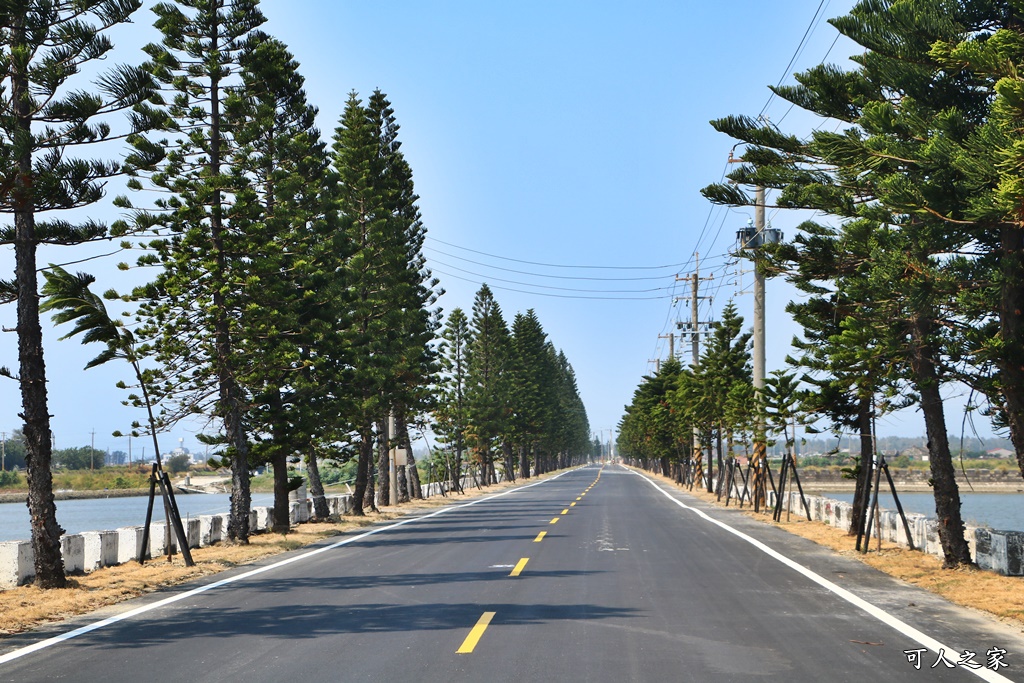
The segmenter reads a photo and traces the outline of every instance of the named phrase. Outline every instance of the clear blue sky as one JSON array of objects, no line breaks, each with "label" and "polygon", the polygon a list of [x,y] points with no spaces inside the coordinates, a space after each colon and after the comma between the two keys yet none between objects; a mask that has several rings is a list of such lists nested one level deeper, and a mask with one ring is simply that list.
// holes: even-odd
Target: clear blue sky
[{"label": "clear blue sky", "polygon": [[[714,209],[698,194],[701,187],[721,179],[733,141],[711,129],[708,120],[730,114],[759,115],[770,97],[767,87],[823,60],[842,63],[856,50],[822,19],[843,14],[852,3],[846,0],[775,3],[625,2],[549,0],[496,3],[449,1],[264,0],[265,30],[286,42],[301,64],[309,98],[320,110],[319,127],[330,136],[350,90],[366,96],[379,87],[393,102],[404,151],[412,167],[428,237],[426,254],[444,286],[443,309],[469,308],[481,281],[491,284],[509,322],[517,311],[534,308],[550,337],[572,362],[594,431],[615,427],[642,376],[654,369],[650,360],[668,355],[666,335],[689,310],[671,302],[688,291],[674,276],[689,273],[698,250],[715,300],[702,304],[702,320],[710,319],[738,290],[726,273],[726,255],[751,212]],[[88,444],[94,429],[97,448],[126,449],[126,441],[108,436],[141,416],[122,406],[114,382],[127,376],[125,368],[80,369],[99,349],[85,349],[48,327],[44,332],[54,433],[58,447]],[[780,368],[795,330],[782,309],[793,293],[784,283],[768,283],[768,368]],[[157,39],[148,10],[141,11],[134,25],[115,34],[119,61],[139,60],[138,45]],[[818,124],[776,98],[765,113],[788,131],[803,132]],[[0,429],[17,428],[20,397],[14,382],[0,383]],[[122,255],[75,266],[97,275],[101,288],[125,282],[114,267]],[[918,435],[924,430],[913,412],[880,424],[881,434]],[[195,450],[197,425],[182,425],[165,438],[164,451],[182,439]],[[0,337],[0,363],[17,366],[14,333]],[[770,213],[771,223],[789,234],[805,216]],[[46,251],[41,261],[65,262],[77,258],[79,251]],[[820,6],[824,8],[793,64],[787,69]],[[14,307],[0,309],[3,327],[14,327]],[[576,266],[614,266],[621,269],[553,268],[523,262]],[[750,294],[735,299],[750,324]],[[95,215],[115,215],[110,207],[96,207]],[[959,415],[952,413],[949,426],[959,428]]]}]

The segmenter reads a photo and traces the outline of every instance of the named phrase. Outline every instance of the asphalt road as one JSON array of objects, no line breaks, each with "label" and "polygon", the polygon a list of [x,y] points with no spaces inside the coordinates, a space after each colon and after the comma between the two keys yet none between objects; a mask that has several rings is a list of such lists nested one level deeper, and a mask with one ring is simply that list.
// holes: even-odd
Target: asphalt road
[{"label": "asphalt road", "polygon": [[[992,620],[895,581],[860,564],[730,510],[714,508],[621,467],[581,468],[538,484],[333,542],[209,580],[121,605],[64,626],[55,633],[31,634],[0,642],[0,681],[37,681],[593,681],[924,681],[1024,680],[1024,638]],[[993,672],[987,652],[1004,649],[1006,667]],[[965,649],[974,652],[977,669],[956,665]],[[921,650],[917,669],[904,650]],[[937,659],[940,646],[953,669]]]}]

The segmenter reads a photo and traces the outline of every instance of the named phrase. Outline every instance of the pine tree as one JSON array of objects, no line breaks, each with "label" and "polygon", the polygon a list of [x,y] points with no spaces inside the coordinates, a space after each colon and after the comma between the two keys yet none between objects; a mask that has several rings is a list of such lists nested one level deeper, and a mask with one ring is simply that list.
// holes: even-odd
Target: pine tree
[{"label": "pine tree", "polygon": [[[359,455],[354,496],[362,502],[370,483],[370,469],[374,446],[375,426],[398,406],[402,425],[408,421],[408,416],[427,401],[422,387],[431,381],[434,361],[430,343],[437,328],[439,311],[429,309],[439,295],[420,252],[424,234],[413,192],[411,170],[398,150],[397,127],[386,98],[377,91],[365,107],[354,93],[350,97],[334,139],[334,165],[339,177],[338,204],[343,227],[354,249],[348,263],[350,315],[344,334],[353,356],[350,378],[352,401],[350,421],[358,435]],[[380,449],[376,486],[384,495],[389,489],[386,449]],[[356,505],[356,514],[362,514],[361,504]]]},{"label": "pine tree", "polygon": [[231,210],[237,193],[247,189],[245,180],[234,173],[229,161],[237,148],[224,110],[230,91],[241,86],[239,58],[249,40],[266,38],[254,30],[265,21],[255,0],[181,0],[175,5],[159,4],[154,7],[163,41],[146,47],[153,75],[174,98],[166,113],[175,139],[171,144],[136,136],[130,163],[167,197],[156,201],[156,212],[135,212],[136,225],[169,232],[169,236],[149,244],[153,252],[142,257],[139,264],[163,266],[154,282],[136,291],[147,327],[139,333],[157,348],[156,358],[170,369],[180,383],[167,388],[184,414],[209,411],[222,423],[224,435],[206,439],[224,446],[223,454],[232,467],[232,489],[228,537],[247,544],[250,531],[249,442],[244,420],[247,399],[239,378],[244,360],[237,350],[240,311],[247,304],[236,285],[244,281],[243,254],[259,258],[247,229],[252,226],[251,215],[235,216]]},{"label": "pine tree", "polygon": [[[857,59],[861,68],[850,73],[823,66],[797,76],[800,85],[775,89],[780,95],[820,115],[839,119],[850,125],[843,133],[818,131],[806,142],[739,116],[713,122],[716,127],[754,145],[743,155],[748,164],[730,176],[736,182],[779,189],[779,205],[820,210],[845,220],[842,231],[860,241],[869,257],[861,282],[867,285],[848,296],[859,304],[857,313],[846,325],[872,331],[880,349],[888,351],[887,361],[900,367],[919,395],[931,452],[930,461],[946,567],[969,562],[939,386],[947,374],[943,358],[956,349],[949,332],[955,325],[951,314],[959,290],[957,254],[971,241],[971,236],[945,217],[957,216],[967,195],[963,176],[949,160],[947,150],[969,134],[986,99],[970,73],[938,70],[927,55],[935,41],[959,35],[958,19],[971,11],[942,2],[880,3],[871,1],[858,4],[849,15],[832,22],[840,31],[869,49]],[[704,191],[716,201],[750,203],[742,191],[718,185]]]},{"label": "pine tree", "polygon": [[[407,428],[409,422],[430,411],[434,401],[431,390],[437,370],[437,355],[433,344],[435,335],[440,326],[441,309],[433,307],[443,292],[427,265],[422,249],[426,233],[417,204],[412,171],[402,152],[398,134],[400,129],[390,102],[384,93],[377,89],[368,100],[366,110],[379,137],[382,183],[387,189],[388,206],[393,230],[401,242],[404,260],[398,263],[391,303],[398,331],[395,341],[399,346],[394,355],[390,370],[390,381],[386,392],[391,403],[390,412],[395,418],[398,446],[406,451],[407,469],[398,471],[399,500],[408,499],[407,490],[419,491],[420,486]],[[411,481],[405,482],[406,471]]]},{"label": "pine tree", "polygon": [[[14,226],[2,229],[2,242],[15,245],[15,281],[0,283],[0,299],[17,302],[19,365],[17,376],[21,391],[32,538],[37,586],[48,588],[66,586],[50,469],[52,447],[39,310],[36,251],[39,244],[75,245],[107,236],[108,227],[91,219],[75,224],[63,219],[41,219],[47,212],[89,206],[103,197],[105,181],[121,172],[119,163],[73,157],[75,147],[116,139],[119,135],[139,133],[153,124],[154,114],[144,103],[153,96],[153,82],[146,73],[134,67],[118,66],[98,75],[92,88],[72,89],[82,73],[110,55],[113,45],[104,31],[127,21],[142,4],[137,0],[11,0],[0,4],[0,62],[3,80],[0,89],[0,211],[13,215]],[[111,114],[135,107],[137,112],[129,119],[127,132],[119,134],[111,127]]]},{"label": "pine tree", "polygon": [[[288,456],[311,451],[315,434],[337,424],[337,411],[331,412],[329,370],[339,367],[339,359],[327,356],[338,352],[334,331],[345,315],[337,303],[343,284],[339,275],[346,250],[342,234],[337,231],[328,158],[315,123],[316,109],[307,103],[298,66],[284,44],[274,38],[254,36],[239,56],[243,85],[229,94],[224,115],[233,132],[236,146],[229,161],[239,189],[233,208],[234,226],[249,236],[253,257],[233,268],[244,275],[238,297],[245,302],[239,314],[237,345],[241,353],[254,361],[240,367],[239,383],[251,398],[245,418],[257,436],[250,461],[270,461],[274,472],[274,527],[286,531],[290,520]],[[329,515],[318,478],[315,457],[310,457],[311,487],[318,517]]]},{"label": "pine tree", "polygon": [[965,326],[970,354],[980,367],[979,381],[971,384],[987,396],[998,425],[1008,427],[1021,473],[1024,477],[1024,286],[1024,222],[1022,170],[1024,166],[1024,130],[1019,123],[1024,115],[1024,80],[1019,69],[1024,62],[1024,10],[1017,3],[977,1],[963,3],[965,11],[958,15],[962,29],[959,35],[932,43],[930,54],[939,69],[953,73],[971,73],[977,80],[971,84],[986,98],[987,109],[985,119],[966,139],[942,149],[953,166],[964,175],[967,187],[963,217],[971,222],[963,227],[972,234],[974,251],[978,256],[966,275],[977,285],[962,296],[960,303],[969,310],[968,319],[982,322]]},{"label": "pine tree", "polygon": [[454,451],[453,465],[450,474],[453,490],[461,491],[462,461],[468,427],[468,409],[466,397],[468,373],[467,350],[472,341],[468,320],[461,308],[454,308],[449,315],[442,334],[441,357],[442,378],[439,384],[440,399],[435,410],[436,427],[441,441],[449,445]]},{"label": "pine tree", "polygon": [[[468,372],[466,398],[469,425],[468,444],[479,452],[491,482],[496,481],[493,461],[495,448],[502,448],[505,459],[505,478],[514,478],[515,465],[511,460],[511,445],[502,437],[507,434],[510,409],[508,374],[509,332],[501,311],[488,286],[484,284],[476,294],[471,325],[471,341],[467,350]],[[506,453],[504,445],[510,445]]]},{"label": "pine tree", "polygon": [[525,314],[516,314],[513,321],[510,366],[511,402],[513,413],[511,420],[511,429],[513,440],[519,453],[519,476],[525,479],[530,477],[530,456],[534,455],[534,463],[538,474],[544,470],[540,449],[546,418],[547,397],[546,386],[549,378],[545,376],[546,364],[546,335],[533,309],[529,309]]}]

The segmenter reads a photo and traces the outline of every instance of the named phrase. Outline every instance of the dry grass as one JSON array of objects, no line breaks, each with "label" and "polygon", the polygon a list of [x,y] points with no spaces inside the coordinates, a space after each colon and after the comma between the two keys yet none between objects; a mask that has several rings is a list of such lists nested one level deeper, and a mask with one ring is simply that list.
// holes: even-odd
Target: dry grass
[{"label": "dry grass", "polygon": [[0,637],[25,631],[45,623],[56,622],[145,594],[305,546],[327,537],[352,532],[376,523],[387,521],[426,510],[459,503],[498,492],[516,485],[512,483],[504,483],[462,494],[450,494],[446,497],[437,496],[393,509],[387,508],[377,513],[368,512],[364,518],[347,516],[335,521],[306,523],[296,527],[287,534],[264,533],[251,536],[249,545],[225,543],[191,550],[196,565],[188,568],[179,554],[169,563],[164,556],[140,565],[135,562],[101,569],[69,579],[69,587],[65,589],[42,590],[32,586],[24,586],[0,591],[0,611],[4,616],[0,629]]},{"label": "dry grass", "polygon": [[[768,514],[756,514],[750,509],[746,514],[763,522],[775,525],[791,533],[804,537],[845,556],[855,558],[891,576],[935,593],[956,604],[980,610],[996,616],[1009,625],[1024,631],[1024,578],[1004,576],[975,568],[943,569],[939,557],[917,551],[912,551],[890,542],[882,542],[879,552],[877,538],[871,538],[869,553],[863,554],[855,550],[855,538],[844,531],[821,522],[809,522],[794,511],[790,521],[774,522]],[[715,495],[694,488],[691,494],[705,501],[721,505]],[[670,479],[657,475],[653,475],[671,484]]]}]

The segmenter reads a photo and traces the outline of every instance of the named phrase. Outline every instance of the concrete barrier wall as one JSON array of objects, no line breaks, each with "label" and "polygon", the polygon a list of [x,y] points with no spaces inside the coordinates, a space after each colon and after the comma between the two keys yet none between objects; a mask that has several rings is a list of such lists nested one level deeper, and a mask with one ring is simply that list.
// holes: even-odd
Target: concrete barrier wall
[{"label": "concrete barrier wall", "polygon": [[[143,526],[132,526],[110,531],[93,531],[60,537],[66,573],[71,574],[86,572],[105,566],[112,566],[138,560],[142,551]],[[30,541],[0,542],[0,589],[22,585],[34,579],[34,555]],[[187,540],[190,548],[206,547],[227,539],[228,513],[222,513],[183,520]],[[168,542],[165,525],[163,521],[150,523],[149,557],[158,557],[165,553]],[[270,527],[273,516],[271,507],[255,507],[250,512],[250,530],[254,532],[265,531]],[[327,496],[330,514],[344,515],[353,509],[351,495]],[[311,518],[310,500],[291,502],[292,523],[306,522]]]},{"label": "concrete barrier wall", "polygon": [[[61,543],[66,573],[73,574],[138,560],[142,550],[143,526],[130,526],[111,531],[94,531],[62,536]],[[0,542],[0,589],[22,585],[34,579],[34,556],[30,541]],[[228,513],[223,513],[182,520],[190,548],[205,547],[227,539]],[[167,537],[165,525],[163,521],[150,523],[149,557],[158,557],[164,554],[171,539]],[[290,503],[291,524],[307,522],[312,516],[312,501],[307,498],[303,487]],[[272,526],[273,512],[271,507],[255,507],[250,510],[250,532],[264,531]],[[350,494],[326,496],[331,515],[346,515],[354,509],[353,500]],[[440,494],[439,484],[432,484],[433,489],[424,485],[424,494],[428,496]],[[467,476],[463,481],[464,488],[471,488],[474,482]]]},{"label": "concrete barrier wall", "polygon": [[[1024,531],[995,530],[967,526],[965,535],[974,560],[980,568],[1011,576],[1024,576]],[[853,504],[809,494],[806,499],[811,512],[811,520],[824,522],[841,529],[848,529],[852,519]],[[939,557],[943,555],[939,538],[937,521],[920,514],[906,513],[907,520],[914,548]],[[872,538],[876,538],[880,531],[882,539],[909,548],[907,533],[896,511],[879,509],[877,528],[872,520]],[[792,515],[805,516],[798,492],[789,492],[785,502]],[[769,509],[775,505],[776,497],[774,492],[768,491]]]}]

